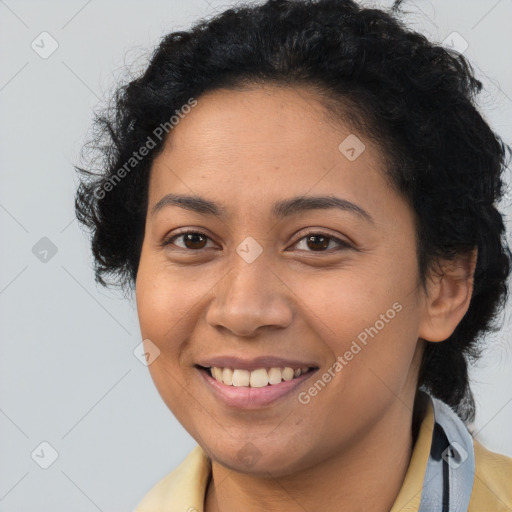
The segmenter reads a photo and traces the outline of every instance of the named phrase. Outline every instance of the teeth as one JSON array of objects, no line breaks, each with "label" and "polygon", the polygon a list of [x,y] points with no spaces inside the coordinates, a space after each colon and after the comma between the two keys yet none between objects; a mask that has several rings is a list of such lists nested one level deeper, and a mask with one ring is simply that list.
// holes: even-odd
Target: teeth
[{"label": "teeth", "polygon": [[219,382],[238,387],[264,387],[268,385],[275,385],[285,381],[289,381],[308,371],[308,367],[297,368],[285,367],[274,367],[266,369],[262,368],[251,371],[240,369],[223,368],[215,367],[210,368],[213,378]]},{"label": "teeth", "polygon": [[269,383],[272,385],[279,384],[282,380],[282,373],[280,368],[274,367],[269,369],[268,374]]},{"label": "teeth", "polygon": [[262,369],[258,369],[250,372],[250,387],[262,387],[267,386],[269,382],[267,370],[263,368]]},{"label": "teeth", "polygon": [[215,367],[211,368],[211,369],[213,377],[217,380],[220,381],[223,379],[223,372],[221,368]]},{"label": "teeth", "polygon": [[294,370],[291,368],[287,367],[286,366],[282,372],[283,379],[286,381],[289,381],[293,379],[294,377]]},{"label": "teeth", "polygon": [[238,387],[243,386],[245,387],[249,385],[250,381],[250,372],[246,370],[236,369],[233,372],[232,381],[232,385]]},{"label": "teeth", "polygon": [[220,382],[223,382],[228,385],[233,385],[233,370],[230,368],[225,368],[222,370],[219,368],[217,368],[218,372],[216,373],[220,376],[214,378]]}]

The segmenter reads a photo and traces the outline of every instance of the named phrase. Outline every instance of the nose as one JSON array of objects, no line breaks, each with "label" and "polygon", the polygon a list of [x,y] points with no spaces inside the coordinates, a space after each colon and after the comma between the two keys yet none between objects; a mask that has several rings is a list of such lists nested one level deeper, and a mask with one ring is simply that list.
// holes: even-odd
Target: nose
[{"label": "nose", "polygon": [[238,259],[227,273],[214,288],[214,298],[210,303],[206,318],[208,324],[217,329],[224,330],[241,337],[257,337],[259,330],[285,328],[292,322],[293,312],[291,304],[293,295],[290,289],[275,271],[269,267],[262,255],[250,264],[236,255]]}]

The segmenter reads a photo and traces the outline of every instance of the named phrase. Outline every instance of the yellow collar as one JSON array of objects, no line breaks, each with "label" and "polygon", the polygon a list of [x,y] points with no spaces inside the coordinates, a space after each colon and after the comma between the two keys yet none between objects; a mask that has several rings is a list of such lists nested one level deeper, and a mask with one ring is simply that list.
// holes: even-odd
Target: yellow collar
[{"label": "yellow collar", "polygon": [[429,399],[426,412],[421,424],[417,439],[415,443],[407,472],[394,504],[389,512],[417,512],[419,509],[425,473],[430,452],[431,445],[434,426],[434,414],[432,404]]}]

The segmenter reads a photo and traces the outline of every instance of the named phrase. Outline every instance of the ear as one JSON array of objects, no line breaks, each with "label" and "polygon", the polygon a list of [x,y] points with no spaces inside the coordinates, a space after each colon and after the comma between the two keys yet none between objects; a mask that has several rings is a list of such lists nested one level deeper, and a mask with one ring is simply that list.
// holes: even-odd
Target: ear
[{"label": "ear", "polygon": [[439,261],[438,269],[441,272],[432,272],[427,279],[423,317],[419,327],[418,336],[427,341],[436,342],[446,340],[453,332],[468,310],[473,290],[473,282],[477,259],[477,248],[470,252],[458,254],[454,259]]}]

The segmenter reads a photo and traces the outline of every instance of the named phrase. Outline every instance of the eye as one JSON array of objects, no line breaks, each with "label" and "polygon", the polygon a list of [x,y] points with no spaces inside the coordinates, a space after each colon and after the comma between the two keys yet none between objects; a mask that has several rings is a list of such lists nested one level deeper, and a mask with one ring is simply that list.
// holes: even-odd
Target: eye
[{"label": "eye", "polygon": [[177,246],[186,250],[200,250],[205,248],[206,242],[209,238],[207,235],[201,232],[193,231],[186,231],[188,232],[183,232],[164,239],[161,245],[163,247],[171,245],[175,245],[174,240],[178,239],[182,239],[185,247]]},{"label": "eye", "polygon": [[332,252],[330,251],[323,250],[328,248],[332,241],[339,247],[333,251],[337,251],[352,248],[351,244],[338,238],[326,233],[316,232],[310,232],[305,235],[297,241],[294,245],[297,245],[305,239],[304,246],[312,250],[307,252]]},{"label": "eye", "polygon": [[[175,245],[185,250],[199,251],[206,248],[207,241],[211,239],[204,233],[196,231],[188,231],[176,234],[163,240],[160,246],[165,247],[171,245]],[[325,250],[334,242],[338,247],[335,251],[352,248],[351,244],[326,233],[316,232],[310,232],[295,242],[295,246],[304,240],[307,248],[312,250],[306,252],[332,252]],[[177,245],[173,242],[178,239],[182,240],[184,246]]]}]

